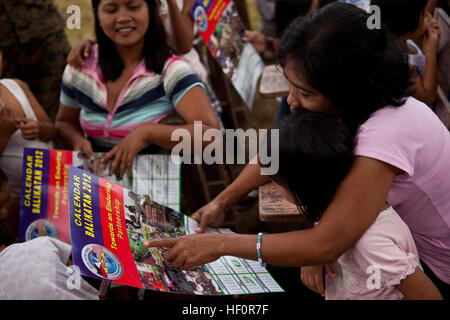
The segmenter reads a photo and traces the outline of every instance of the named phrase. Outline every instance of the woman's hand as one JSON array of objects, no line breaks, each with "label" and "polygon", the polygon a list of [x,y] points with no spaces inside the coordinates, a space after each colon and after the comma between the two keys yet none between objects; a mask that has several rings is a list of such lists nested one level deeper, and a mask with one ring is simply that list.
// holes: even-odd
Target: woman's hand
[{"label": "woman's hand", "polygon": [[102,158],[102,162],[106,162],[111,159],[114,158],[110,166],[109,175],[113,175],[117,168],[120,167],[120,177],[123,177],[127,168],[130,173],[132,169],[133,161],[136,155],[144,148],[150,143],[147,140],[147,131],[149,130],[147,125],[141,125],[132,131],[117,145]]},{"label": "woman's hand", "polygon": [[243,41],[251,43],[258,52],[262,52],[268,49],[268,39],[262,34],[258,32],[246,30],[245,33],[245,37],[242,38]]},{"label": "woman's hand", "polygon": [[40,127],[40,123],[37,121],[31,119],[23,118],[16,118],[16,127],[21,130],[22,137],[26,140],[34,140],[38,138],[39,137]]},{"label": "woman's hand", "polygon": [[196,220],[200,223],[199,227],[194,231],[198,233],[203,233],[208,226],[215,227],[219,227],[223,222],[225,218],[225,208],[215,199],[213,200],[196,211],[191,217]]},{"label": "woman's hand", "polygon": [[86,158],[90,158],[94,153],[92,147],[92,146],[89,140],[85,138],[81,138],[81,139],[74,143],[73,148],[74,151],[79,151],[83,153]]},{"label": "woman's hand", "polygon": [[68,56],[66,61],[67,63],[68,64],[76,69],[80,69],[84,66],[84,62],[82,62],[90,56],[91,49],[94,44],[96,43],[91,40],[85,39],[83,39],[74,47],[72,49]]},{"label": "woman's hand", "polygon": [[165,255],[164,258],[176,268],[187,269],[217,260],[223,255],[221,251],[221,245],[223,242],[221,234],[195,234],[176,238],[158,239],[147,241],[143,245],[148,248],[153,247],[158,247],[171,248]]},{"label": "woman's hand", "polygon": [[336,276],[333,270],[329,264],[322,265],[310,266],[301,267],[301,280],[308,288],[317,293],[325,297],[325,288],[323,280],[323,270],[325,266],[325,270],[330,277],[335,278]]}]

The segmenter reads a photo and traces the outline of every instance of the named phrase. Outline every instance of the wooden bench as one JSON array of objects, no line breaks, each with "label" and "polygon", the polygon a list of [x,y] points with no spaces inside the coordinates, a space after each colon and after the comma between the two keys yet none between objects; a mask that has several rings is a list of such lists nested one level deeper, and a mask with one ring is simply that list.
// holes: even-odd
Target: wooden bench
[{"label": "wooden bench", "polygon": [[305,220],[304,216],[300,213],[295,205],[285,200],[273,182],[268,183],[259,187],[259,217],[261,221],[266,222],[286,222],[290,221],[295,222],[299,222]]},{"label": "wooden bench", "polygon": [[265,98],[269,98],[284,97],[288,95],[289,91],[289,83],[282,72],[279,66],[275,65],[269,65],[264,68],[261,79],[259,89],[261,96]]}]

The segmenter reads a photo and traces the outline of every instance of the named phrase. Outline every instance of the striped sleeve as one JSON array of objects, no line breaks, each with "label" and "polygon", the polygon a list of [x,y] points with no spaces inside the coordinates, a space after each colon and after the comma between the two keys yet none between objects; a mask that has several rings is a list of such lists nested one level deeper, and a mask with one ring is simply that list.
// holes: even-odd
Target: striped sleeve
[{"label": "striped sleeve", "polygon": [[176,56],[171,56],[168,60],[165,65],[164,72],[164,77],[163,81],[166,94],[176,108],[178,103],[187,92],[192,88],[196,86],[200,86],[204,89],[204,85],[198,77],[192,70],[187,63],[180,58]]},{"label": "striped sleeve", "polygon": [[73,72],[72,74],[72,69],[73,68],[68,65],[66,65],[63,75],[62,79],[62,83],[60,95],[60,102],[66,106],[68,107],[75,108],[80,108],[80,106],[77,101],[75,95],[75,93],[71,85]]}]

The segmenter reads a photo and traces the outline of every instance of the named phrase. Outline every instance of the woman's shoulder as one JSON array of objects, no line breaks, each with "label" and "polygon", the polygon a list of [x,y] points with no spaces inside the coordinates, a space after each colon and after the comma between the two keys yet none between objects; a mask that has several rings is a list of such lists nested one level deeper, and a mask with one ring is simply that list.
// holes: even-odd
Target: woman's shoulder
[{"label": "woman's shoulder", "polygon": [[[355,140],[355,147],[354,154],[358,156],[370,157],[388,163],[412,176],[415,172],[415,169],[418,163],[426,164],[430,166],[439,158],[445,157],[450,161],[450,136],[447,129],[435,114],[428,106],[414,98],[409,97],[401,107],[391,106],[387,106],[373,113],[368,120],[359,127]],[[422,161],[416,161],[419,157]]]},{"label": "woman's shoulder", "polygon": [[166,75],[179,69],[186,69],[186,68],[190,69],[187,63],[180,57],[176,55],[172,55],[166,59],[163,70],[163,74]]},{"label": "woman's shoulder", "polygon": [[438,127],[442,125],[439,119],[427,105],[413,97],[407,97],[402,106],[393,106],[389,105],[382,108],[373,113],[366,122],[361,125],[359,132],[364,131],[365,128],[372,127],[376,127],[383,130],[399,130],[399,126],[406,126],[408,130],[411,130],[423,128],[428,128],[432,126]]},{"label": "woman's shoulder", "polygon": [[15,78],[3,78],[5,79],[0,79],[0,84],[1,84],[6,87],[9,91],[15,98],[19,100],[20,104],[23,105],[25,101],[24,102],[23,98],[27,99],[31,96],[33,95],[27,83],[19,79]]},{"label": "woman's shoulder", "polygon": [[96,71],[99,64],[99,57],[98,44],[94,44],[91,48],[91,50],[88,57],[83,59],[83,67],[79,69],[75,68],[68,64],[66,64],[65,71],[66,72],[72,73],[76,72],[89,73]]},{"label": "woman's shoulder", "polygon": [[163,80],[165,84],[172,84],[177,83],[181,81],[188,81],[189,83],[194,82],[200,82],[200,81],[190,66],[183,59],[175,55],[173,55],[167,59],[163,71]]},{"label": "woman's shoulder", "polygon": [[65,67],[63,74],[62,80],[64,85],[69,86],[81,82],[85,81],[88,79],[92,79],[96,81],[100,81],[101,77],[99,65],[98,60],[98,46],[96,43],[91,49],[90,56],[83,61],[83,68],[79,69],[73,67],[68,64]]}]

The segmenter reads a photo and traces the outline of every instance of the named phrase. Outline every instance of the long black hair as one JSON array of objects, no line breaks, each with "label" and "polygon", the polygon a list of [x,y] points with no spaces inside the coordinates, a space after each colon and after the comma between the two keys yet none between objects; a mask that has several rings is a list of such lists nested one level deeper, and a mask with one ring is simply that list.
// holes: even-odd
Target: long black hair
[{"label": "long black hair", "polygon": [[[148,7],[149,15],[149,25],[145,35],[143,54],[147,69],[160,74],[162,73],[165,63],[171,53],[167,42],[165,29],[159,14],[159,10],[155,0],[145,0]],[[120,77],[124,67],[123,63],[112,40],[108,38],[101,28],[98,17],[98,7],[101,0],[92,0],[92,6],[94,11],[95,23],[95,32],[98,44],[99,52],[99,64],[105,81],[113,81]]]},{"label": "long black hair", "polygon": [[[327,113],[310,111],[306,109],[298,108],[291,114],[276,123],[274,127],[268,131],[266,140],[269,149],[271,145],[272,130],[279,130],[279,171],[270,177],[275,183],[289,190],[299,209],[304,215],[312,221],[318,221],[325,210],[328,206],[340,183],[349,171],[354,159],[353,154],[354,140],[349,130],[337,117]],[[260,163],[262,167],[266,166]]]},{"label": "long black hair", "polygon": [[[311,12],[313,0],[276,0],[275,5],[275,21],[277,38],[281,38],[282,34],[286,29],[289,24],[296,18],[300,16],[304,16]],[[337,0],[320,0],[318,3],[318,8],[322,7]]]},{"label": "long black hair", "polygon": [[383,28],[379,29],[370,29],[366,26],[370,15],[352,4],[338,3],[332,3],[305,17],[295,19],[284,33],[279,50],[279,62],[284,69],[287,61],[292,61],[296,72],[311,86],[326,96],[340,112],[343,121],[355,136],[359,126],[367,120],[372,113],[387,105],[399,106],[403,105],[406,97],[411,95],[413,91],[413,84],[407,56],[395,40],[394,36]]},{"label": "long black hair", "polygon": [[281,37],[283,32],[292,21],[299,16],[304,16],[310,11],[311,7],[312,0],[277,0],[275,3],[275,20],[277,37]]},{"label": "long black hair", "polygon": [[397,35],[403,35],[415,31],[419,26],[421,16],[427,5],[427,0],[372,0],[370,5],[378,5],[381,11],[381,20],[391,32]]}]

